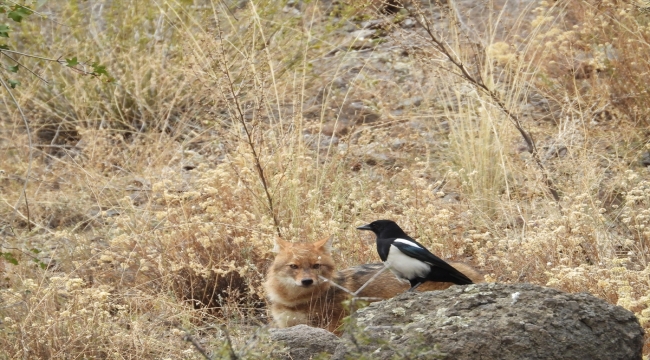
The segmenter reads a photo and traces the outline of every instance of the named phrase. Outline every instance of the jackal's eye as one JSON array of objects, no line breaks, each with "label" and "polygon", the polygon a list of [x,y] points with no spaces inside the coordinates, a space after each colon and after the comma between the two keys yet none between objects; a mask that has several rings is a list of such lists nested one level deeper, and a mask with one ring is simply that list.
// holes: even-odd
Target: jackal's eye
[{"label": "jackal's eye", "polygon": [[315,264],[311,267],[314,269],[320,269],[321,265],[319,264]]},{"label": "jackal's eye", "polygon": [[290,264],[289,267],[292,269],[298,269],[298,265],[294,264]]}]

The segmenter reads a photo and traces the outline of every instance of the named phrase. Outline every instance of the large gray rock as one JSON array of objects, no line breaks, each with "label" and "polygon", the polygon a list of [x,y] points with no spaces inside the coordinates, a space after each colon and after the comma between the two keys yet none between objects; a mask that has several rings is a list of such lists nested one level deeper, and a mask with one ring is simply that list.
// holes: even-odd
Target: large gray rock
[{"label": "large gray rock", "polygon": [[324,353],[329,354],[333,354],[340,340],[336,335],[326,330],[319,328],[311,327],[307,325],[297,325],[292,327],[280,329],[270,329],[270,339],[274,342],[279,342],[287,348],[288,354],[283,358],[294,360],[307,360],[315,358],[318,355]]},{"label": "large gray rock", "polygon": [[446,290],[422,293],[405,293],[389,300],[373,303],[355,313],[356,331],[346,332],[332,359],[355,359],[363,355],[373,359],[413,358],[436,359],[604,359],[642,359],[643,331],[633,313],[588,294],[571,294],[530,284],[489,284],[454,286]]}]

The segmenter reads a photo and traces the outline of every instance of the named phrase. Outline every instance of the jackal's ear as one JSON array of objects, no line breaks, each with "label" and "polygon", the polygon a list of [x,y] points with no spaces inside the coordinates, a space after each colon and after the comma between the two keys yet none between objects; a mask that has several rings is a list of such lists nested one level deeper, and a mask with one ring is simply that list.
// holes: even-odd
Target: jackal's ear
[{"label": "jackal's ear", "polygon": [[329,253],[331,252],[331,248],[334,237],[335,236],[331,236],[323,239],[315,243],[314,242],[314,247],[318,249],[321,249],[326,252]]},{"label": "jackal's ear", "polygon": [[278,253],[289,246],[290,246],[290,243],[279,238],[276,238],[274,244],[273,252]]}]

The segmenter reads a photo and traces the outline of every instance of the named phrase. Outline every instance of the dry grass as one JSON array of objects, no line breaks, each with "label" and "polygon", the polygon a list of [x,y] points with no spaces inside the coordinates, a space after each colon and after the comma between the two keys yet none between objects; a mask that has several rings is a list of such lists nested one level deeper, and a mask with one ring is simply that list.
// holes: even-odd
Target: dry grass
[{"label": "dry grass", "polygon": [[[516,14],[495,12],[474,28],[466,26],[473,18],[461,8],[421,9],[435,20],[441,35],[474,76],[481,79],[534,137],[543,169],[537,165],[522,138],[496,101],[459,76],[420,28],[403,25],[408,13],[381,17],[366,3],[327,5],[314,2],[253,2],[227,11],[219,2],[137,2],[123,0],[80,5],[54,4],[40,11],[50,12],[68,27],[34,17],[24,22],[13,46],[21,51],[105,62],[115,81],[111,83],[83,77],[52,64],[21,59],[51,81],[47,85],[22,73],[21,85],[14,93],[29,119],[30,134],[5,91],[0,118],[0,250],[18,259],[18,265],[0,260],[0,348],[5,358],[141,357],[162,358],[202,358],[186,334],[214,356],[228,356],[226,325],[236,351],[243,357],[263,356],[257,331],[267,322],[262,283],[276,235],[292,241],[311,241],[334,234],[336,259],[341,267],[377,261],[374,244],[353,226],[379,218],[392,218],[443,258],[468,260],[480,266],[492,281],[537,283],[573,292],[585,291],[634,311],[647,331],[650,327],[650,173],[638,161],[649,150],[647,76],[650,55],[648,18],[642,9],[623,1],[560,1],[520,8]],[[349,35],[363,20],[384,18],[384,29],[356,38]],[[550,177],[562,196],[558,203],[550,196],[544,176]]]}]

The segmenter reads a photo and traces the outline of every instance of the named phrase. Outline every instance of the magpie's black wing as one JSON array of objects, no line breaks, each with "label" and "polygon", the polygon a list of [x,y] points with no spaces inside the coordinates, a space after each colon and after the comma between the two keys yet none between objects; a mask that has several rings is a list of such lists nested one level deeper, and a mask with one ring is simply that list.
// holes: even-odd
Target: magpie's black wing
[{"label": "magpie's black wing", "polygon": [[384,263],[387,259],[390,248],[391,242],[390,240],[377,240],[377,247],[378,253],[381,259]]},{"label": "magpie's black wing", "polygon": [[429,278],[434,281],[439,281],[452,282],[461,285],[473,284],[472,280],[450,265],[449,264],[432,253],[415,241],[404,239],[397,239],[391,244],[403,253],[408,256],[428,264],[432,267]]}]

